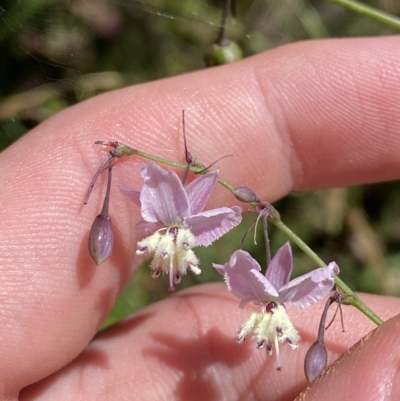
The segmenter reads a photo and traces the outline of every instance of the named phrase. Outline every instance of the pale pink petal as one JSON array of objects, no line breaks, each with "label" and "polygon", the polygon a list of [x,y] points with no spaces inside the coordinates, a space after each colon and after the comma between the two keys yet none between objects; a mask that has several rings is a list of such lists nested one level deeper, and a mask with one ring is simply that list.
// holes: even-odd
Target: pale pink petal
[{"label": "pale pink petal", "polygon": [[220,273],[223,277],[225,273],[225,265],[221,265],[213,263],[213,267],[218,271],[219,275]]},{"label": "pale pink petal", "polygon": [[140,192],[136,190],[126,187],[119,187],[120,192],[126,197],[138,206],[140,207],[141,206],[140,199]]},{"label": "pale pink petal", "polygon": [[161,169],[156,163],[147,163],[141,171],[144,181],[140,196],[141,208],[141,212],[143,219],[149,222],[161,222],[166,225],[182,222],[184,218],[188,216],[189,210],[189,202],[186,193],[180,180],[175,172]]},{"label": "pale pink petal", "polygon": [[295,306],[303,308],[309,306],[318,301],[328,294],[332,289],[334,285],[334,276],[340,273],[339,267],[335,262],[331,262],[327,267],[317,269],[311,272],[301,276],[291,281],[279,289],[279,295],[282,302],[289,302]]},{"label": "pale pink petal", "polygon": [[163,226],[162,224],[157,222],[157,223],[148,222],[144,220],[140,220],[135,226],[135,229],[140,230],[144,230],[142,231],[146,233],[146,235],[149,235],[162,228]]},{"label": "pale pink petal", "polygon": [[265,276],[274,286],[274,287],[278,289],[289,282],[292,271],[293,265],[292,253],[291,248],[289,242],[280,247],[272,259],[267,269]]},{"label": "pale pink petal", "polygon": [[218,171],[214,171],[201,176],[200,176],[193,181],[185,187],[185,190],[189,199],[191,214],[196,214],[201,212],[204,208],[218,181]]},{"label": "pale pink petal", "polygon": [[191,216],[185,220],[185,223],[196,238],[196,246],[208,246],[214,241],[219,238],[241,222],[241,208],[236,206],[231,208],[224,207],[203,212],[196,215]]},{"label": "pale pink petal", "polygon": [[260,272],[261,269],[258,263],[245,251],[240,250],[233,253],[229,262],[224,265],[213,265],[224,277],[229,290],[237,297],[241,299],[240,307],[244,307],[245,303],[252,302],[259,304],[265,303],[278,298],[278,293],[272,285]]}]

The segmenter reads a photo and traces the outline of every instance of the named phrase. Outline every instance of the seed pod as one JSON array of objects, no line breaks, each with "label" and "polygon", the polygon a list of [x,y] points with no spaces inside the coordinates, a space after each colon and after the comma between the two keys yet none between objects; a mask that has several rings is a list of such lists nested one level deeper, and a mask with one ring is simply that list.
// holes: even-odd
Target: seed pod
[{"label": "seed pod", "polygon": [[88,246],[90,254],[93,259],[98,266],[107,260],[111,254],[114,244],[114,233],[111,218],[107,215],[100,213],[95,219],[92,225],[89,236]]},{"label": "seed pod", "polygon": [[224,39],[223,44],[214,43],[204,56],[205,62],[208,67],[227,64],[240,60],[244,57],[241,49],[237,43],[228,39]]},{"label": "seed pod", "polygon": [[317,340],[318,341],[314,342],[308,350],[305,358],[304,367],[305,374],[307,379],[310,383],[314,381],[322,372],[326,368],[327,364],[327,351],[324,343]]}]

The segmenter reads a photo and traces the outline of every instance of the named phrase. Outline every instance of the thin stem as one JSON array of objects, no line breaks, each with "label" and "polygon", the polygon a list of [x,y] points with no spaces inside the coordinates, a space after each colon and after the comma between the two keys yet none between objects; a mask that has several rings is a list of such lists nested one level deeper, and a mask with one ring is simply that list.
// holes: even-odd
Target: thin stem
[{"label": "thin stem", "polygon": [[104,170],[106,164],[112,160],[113,156],[110,154],[109,154],[102,163],[98,169],[92,180],[90,184],[86,195],[84,200],[84,204],[87,205],[88,201],[96,181],[99,176]]},{"label": "thin stem", "polygon": [[268,230],[268,217],[266,213],[264,214],[263,215],[263,228],[265,244],[266,252],[266,261],[267,267],[269,266],[271,259],[271,254],[269,237]]},{"label": "thin stem", "polygon": [[241,241],[240,248],[241,250],[243,247],[244,241],[252,228],[254,227],[256,231],[256,221],[254,221],[247,229]]},{"label": "thin stem", "polygon": [[109,158],[108,177],[106,193],[103,205],[101,212],[102,215],[107,216],[108,216],[109,205],[110,197],[111,186],[112,178],[112,172],[113,162],[112,158],[113,157]]},{"label": "thin stem", "polygon": [[[90,185],[89,191],[91,191],[98,176],[103,170],[106,163],[109,159],[110,156],[119,158],[122,157],[126,157],[134,155],[166,165],[177,168],[185,170],[187,168],[187,164],[171,161],[171,160],[155,156],[150,154],[130,147],[124,144],[119,142],[105,141],[96,141],[95,143],[105,146],[109,146],[114,148],[110,153],[110,154],[103,162],[97,172]],[[197,174],[205,174],[209,171],[202,166],[198,166],[196,163],[195,165],[191,165],[189,169],[193,172]],[[234,187],[226,181],[222,179],[217,180],[220,184],[231,192],[234,192]]]},{"label": "thin stem", "polygon": [[342,332],[345,332],[344,328],[343,311],[342,313],[341,302],[341,295],[337,290],[336,294],[336,298],[335,296],[329,297],[333,300],[338,304],[333,316],[331,320],[327,326],[325,327],[326,331],[333,323],[337,315],[338,309],[340,312],[340,318],[341,322]]},{"label": "thin stem", "polygon": [[[288,227],[280,219],[270,219],[272,223],[290,239],[294,243],[306,254],[315,262],[317,266],[321,267],[325,267],[326,263],[299,237]],[[352,296],[351,301],[348,303],[350,304],[358,309],[379,326],[384,322],[362,301],[358,297],[340,278],[336,276],[335,281],[336,286],[344,293]]]},{"label": "thin stem", "polygon": [[[187,167],[187,165],[159,157],[134,149],[132,149],[134,152],[130,153],[162,164],[167,165],[172,167],[179,168],[185,170]],[[222,179],[217,179],[220,184],[231,192],[235,189],[235,188],[226,181]],[[190,170],[196,173],[201,174],[205,174],[208,172],[202,167],[194,166],[190,166]]]},{"label": "thin stem", "polygon": [[369,17],[387,25],[395,28],[400,29],[400,18],[360,2],[352,0],[328,0],[330,2],[351,10],[356,12],[362,15]]},{"label": "thin stem", "polygon": [[187,147],[186,137],[185,124],[185,110],[182,110],[182,130],[184,143],[185,153],[185,159],[187,163],[187,165],[184,171],[184,174],[182,178],[182,183],[184,187],[185,185],[190,167],[193,163],[193,158],[190,152],[188,152]]},{"label": "thin stem", "polygon": [[225,0],[225,2],[222,10],[222,14],[220,26],[218,36],[216,42],[218,44],[222,46],[223,46],[226,40],[225,31],[226,20],[228,16],[228,15],[232,8],[231,5],[231,0]]},{"label": "thin stem", "polygon": [[321,342],[319,343],[324,343],[325,326],[327,314],[329,308],[332,304],[334,301],[334,300],[331,295],[326,302],[323,313],[321,317],[319,325],[317,341]]}]

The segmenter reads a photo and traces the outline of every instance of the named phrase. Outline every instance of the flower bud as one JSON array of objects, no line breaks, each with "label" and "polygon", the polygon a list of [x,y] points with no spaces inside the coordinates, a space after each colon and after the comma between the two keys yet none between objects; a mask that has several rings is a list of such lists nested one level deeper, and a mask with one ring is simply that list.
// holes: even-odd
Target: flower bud
[{"label": "flower bud", "polygon": [[240,186],[235,188],[232,192],[235,197],[235,198],[242,202],[247,203],[259,202],[259,198],[256,195],[250,188],[244,186]]},{"label": "flower bud", "polygon": [[311,383],[320,375],[327,365],[327,351],[324,343],[317,340],[318,341],[314,342],[308,350],[305,358],[304,369],[307,380]]},{"label": "flower bud", "polygon": [[214,43],[210,49],[206,52],[205,57],[205,62],[208,67],[226,64],[234,62],[242,59],[243,57],[242,51],[238,44],[228,39],[224,39],[224,41],[222,44]]},{"label": "flower bud", "polygon": [[114,246],[114,234],[111,219],[108,214],[100,213],[95,219],[92,225],[89,236],[88,246],[90,254],[97,266],[106,261],[110,256]]}]

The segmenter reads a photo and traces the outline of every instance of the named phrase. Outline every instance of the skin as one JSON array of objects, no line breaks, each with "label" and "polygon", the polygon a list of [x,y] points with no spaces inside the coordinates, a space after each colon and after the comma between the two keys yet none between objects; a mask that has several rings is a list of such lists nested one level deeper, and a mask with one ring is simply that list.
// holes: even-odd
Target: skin
[{"label": "skin", "polygon": [[[230,152],[235,155],[218,163],[222,176],[235,185],[248,185],[263,199],[273,201],[292,191],[398,179],[400,175],[400,38],[385,38],[314,41],[285,46],[231,65],[128,88],[102,95],[70,108],[47,120],[0,155],[0,220],[2,224],[0,235],[0,400],[9,400],[189,400],[315,400],[360,399],[366,400],[396,399],[400,389],[399,299],[370,295],[361,296],[386,322],[378,329],[354,308],[344,307],[345,334],[337,320],[325,335],[331,367],[308,388],[303,371],[304,354],[315,338],[324,301],[304,310],[288,307],[288,311],[303,340],[297,351],[281,346],[282,372],[276,372],[276,359],[257,349],[251,338],[240,346],[235,343],[235,332],[254,308],[237,309],[239,301],[228,292],[223,284],[211,284],[176,293],[164,301],[152,305],[104,333],[93,338],[123,286],[135,272],[139,262],[135,255],[135,224],[139,219],[139,210],[118,193],[117,185],[141,188],[139,168],[144,162],[133,157],[115,165],[110,211],[116,232],[116,247],[110,259],[98,268],[90,258],[87,249],[88,230],[101,207],[107,175],[100,178],[87,207],[82,205],[87,186],[106,153],[92,142],[96,140],[118,140],[153,154],[184,161],[180,122],[182,108],[186,110],[186,130],[190,149],[205,165]],[[236,204],[234,198],[222,188],[218,188],[208,207]]]}]

